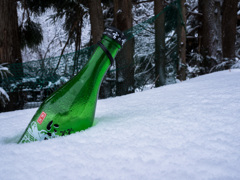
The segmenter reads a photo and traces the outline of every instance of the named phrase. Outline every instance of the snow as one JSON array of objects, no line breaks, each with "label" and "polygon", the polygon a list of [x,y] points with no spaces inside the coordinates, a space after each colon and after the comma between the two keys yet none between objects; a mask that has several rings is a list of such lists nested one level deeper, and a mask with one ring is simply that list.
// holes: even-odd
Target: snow
[{"label": "snow", "polygon": [[32,109],[3,113],[0,114],[0,179],[4,180],[41,179],[47,180],[54,179],[146,179],[217,179],[240,179],[240,130],[240,82],[240,69],[234,69],[230,71],[224,71],[198,77],[179,83],[149,90],[139,93],[98,101],[94,126],[84,131],[67,136],[45,141],[22,144],[16,144],[36,110]]},{"label": "snow", "polygon": [[0,88],[0,96],[1,96],[5,97],[8,102],[10,99],[6,91],[1,87]]},{"label": "snow", "polygon": [[240,67],[240,59],[236,59],[236,63],[230,68],[236,69],[234,68],[239,69]]}]

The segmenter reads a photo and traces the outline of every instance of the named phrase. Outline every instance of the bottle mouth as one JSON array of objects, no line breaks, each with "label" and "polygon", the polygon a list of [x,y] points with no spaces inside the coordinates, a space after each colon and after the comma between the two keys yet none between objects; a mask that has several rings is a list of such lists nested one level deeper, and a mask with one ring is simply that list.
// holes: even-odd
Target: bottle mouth
[{"label": "bottle mouth", "polygon": [[105,35],[114,40],[119,44],[122,46],[123,46],[124,42],[125,44],[126,38],[123,32],[116,28],[111,26],[107,26],[105,29],[104,33],[102,34]]}]

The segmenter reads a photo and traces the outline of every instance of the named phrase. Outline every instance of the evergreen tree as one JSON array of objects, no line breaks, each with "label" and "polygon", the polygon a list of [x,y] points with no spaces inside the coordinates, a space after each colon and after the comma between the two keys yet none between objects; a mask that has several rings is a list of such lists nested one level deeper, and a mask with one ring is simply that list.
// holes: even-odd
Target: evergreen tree
[{"label": "evergreen tree", "polygon": [[35,1],[23,0],[19,0],[21,7],[23,10],[22,19],[20,24],[19,27],[20,40],[21,48],[22,49],[27,46],[27,47],[31,48],[35,48],[36,47],[41,43],[43,39],[42,28],[40,24],[33,21],[32,20],[30,16],[31,13],[34,13],[35,15],[39,15],[43,12],[45,11],[41,10],[40,11],[38,4],[43,2],[41,1]]},{"label": "evergreen tree", "polygon": [[[156,19],[155,24],[155,76],[156,78],[155,83],[155,87],[157,87],[165,85],[166,81],[166,75],[165,68],[166,64],[165,49],[165,13],[163,13]],[[160,12],[164,10],[164,0],[155,0],[154,3],[154,11],[155,15],[159,14]]]},{"label": "evergreen tree", "polygon": [[20,48],[20,43],[18,29],[17,7],[17,2],[14,0],[0,0],[0,51],[0,63],[21,63],[22,61],[21,53]]},{"label": "evergreen tree", "polygon": [[95,44],[100,40],[104,29],[103,12],[102,13],[101,1],[99,0],[89,0],[88,4],[90,17],[91,27],[91,33],[92,43]]},{"label": "evergreen tree", "polygon": [[201,21],[202,25],[198,35],[202,38],[201,39],[200,43],[199,41],[200,51],[203,57],[203,65],[205,70],[204,70],[203,74],[211,72],[211,69],[218,64],[222,57],[222,49],[221,22],[221,1],[210,0],[206,1],[202,0],[199,0],[199,11],[202,15]]},{"label": "evergreen tree", "polygon": [[237,10],[238,0],[225,0],[223,1],[222,10],[222,40],[223,54],[223,58],[231,59],[235,58],[235,46],[236,38],[237,14]]},{"label": "evergreen tree", "polygon": [[[22,61],[21,51],[20,46],[20,40],[18,28],[17,7],[17,2],[14,0],[0,0],[0,63],[3,64],[9,64],[9,69],[16,78],[17,79],[21,79],[23,75],[23,70],[21,65]],[[22,103],[18,103],[22,96],[22,93],[15,92],[11,92],[13,93],[9,94],[10,102],[8,105],[10,109],[14,109],[17,105],[17,109],[22,107]],[[14,64],[18,63],[18,65]]]},{"label": "evergreen tree", "polygon": [[[127,94],[134,92],[134,61],[133,57],[134,53],[134,39],[132,38],[132,39],[127,41],[122,49],[118,54],[116,58],[116,95],[119,96]],[[120,30],[123,31],[127,30],[131,28],[133,23],[132,10],[132,4],[131,0],[114,0],[114,26]]]},{"label": "evergreen tree", "polygon": [[181,81],[186,80],[186,30],[185,32],[186,24],[186,10],[185,3],[186,5],[186,0],[182,0],[177,2],[181,4],[179,4],[179,7],[178,24],[177,29],[178,43],[179,61],[177,69],[177,78]]}]

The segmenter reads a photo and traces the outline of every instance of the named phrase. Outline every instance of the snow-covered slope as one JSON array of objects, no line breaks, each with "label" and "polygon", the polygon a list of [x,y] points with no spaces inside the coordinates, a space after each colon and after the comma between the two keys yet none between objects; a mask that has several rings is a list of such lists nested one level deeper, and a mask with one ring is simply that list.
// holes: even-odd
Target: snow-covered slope
[{"label": "snow-covered slope", "polygon": [[16,143],[25,129],[36,109],[32,109],[5,113],[0,113],[0,180],[41,179],[47,180],[56,179],[122,179],[126,180],[145,179],[219,179],[240,179],[240,91],[240,69],[215,73],[203,76],[180,83],[125,96],[98,101],[95,126],[84,131],[72,135],[45,141],[20,145]]}]

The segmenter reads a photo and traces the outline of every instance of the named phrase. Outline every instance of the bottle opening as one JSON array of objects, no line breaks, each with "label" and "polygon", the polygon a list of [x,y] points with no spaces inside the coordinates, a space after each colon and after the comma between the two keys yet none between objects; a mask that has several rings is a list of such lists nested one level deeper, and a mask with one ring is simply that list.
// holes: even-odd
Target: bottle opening
[{"label": "bottle opening", "polygon": [[105,29],[104,33],[102,34],[105,35],[116,41],[116,42],[122,46],[123,46],[124,43],[126,39],[124,33],[116,28],[111,26],[107,26]]}]

